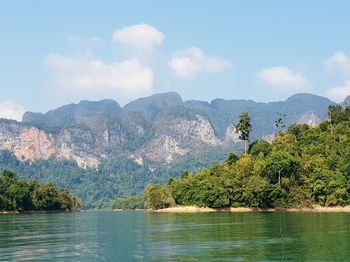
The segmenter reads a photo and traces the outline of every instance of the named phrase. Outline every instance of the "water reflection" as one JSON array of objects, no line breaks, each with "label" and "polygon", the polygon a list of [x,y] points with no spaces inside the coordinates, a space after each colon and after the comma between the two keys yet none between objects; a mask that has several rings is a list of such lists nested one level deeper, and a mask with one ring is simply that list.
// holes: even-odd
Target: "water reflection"
[{"label": "water reflection", "polygon": [[0,261],[183,261],[283,261],[287,260],[302,261],[308,260],[319,261],[346,261],[350,254],[350,214],[284,213],[220,213],[198,214],[161,214],[142,212],[81,212],[83,213],[55,214],[5,215],[0,217]]},{"label": "water reflection", "polygon": [[[349,237],[349,214],[343,214],[282,213],[212,213],[210,214],[167,214],[149,214],[145,219],[150,230],[149,247],[149,253],[161,260],[171,261],[191,259],[213,261],[218,258],[231,261],[273,260],[277,261],[314,259],[320,261],[338,260],[343,254],[343,258],[348,257]],[[327,244],[324,248],[320,249],[320,245]],[[333,235],[337,238],[334,243]],[[342,227],[342,231],[335,230]],[[330,252],[329,248],[335,251]]]}]

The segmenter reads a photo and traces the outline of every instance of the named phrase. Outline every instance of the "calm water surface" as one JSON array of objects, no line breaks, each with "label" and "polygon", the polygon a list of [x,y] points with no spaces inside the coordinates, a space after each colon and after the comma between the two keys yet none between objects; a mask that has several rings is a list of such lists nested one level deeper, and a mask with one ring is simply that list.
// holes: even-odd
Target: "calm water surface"
[{"label": "calm water surface", "polygon": [[350,261],[350,214],[342,213],[221,213],[195,214],[158,214],[143,212],[80,212],[82,213],[51,214],[0,215],[0,261],[288,261]]}]

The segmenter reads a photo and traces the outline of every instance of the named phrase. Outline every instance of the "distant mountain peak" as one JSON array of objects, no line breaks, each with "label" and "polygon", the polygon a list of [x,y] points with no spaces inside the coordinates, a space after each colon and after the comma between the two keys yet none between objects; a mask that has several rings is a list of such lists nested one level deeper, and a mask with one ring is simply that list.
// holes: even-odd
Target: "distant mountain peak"
[{"label": "distant mountain peak", "polygon": [[309,93],[296,93],[298,94],[291,95],[286,101],[301,101],[309,100],[318,99],[326,101],[332,101],[328,99],[328,98],[313,94]]},{"label": "distant mountain peak", "polygon": [[167,93],[162,93],[154,94],[150,96],[141,98],[139,98],[130,102],[124,106],[124,109],[128,110],[128,108],[132,107],[136,104],[152,103],[161,104],[170,104],[175,105],[184,103],[181,97],[178,93],[174,92],[165,92]]},{"label": "distant mountain peak", "polygon": [[123,107],[124,114],[125,113],[131,112],[135,111],[142,112],[144,116],[148,121],[152,121],[157,115],[161,110],[171,107],[178,106],[183,106],[183,101],[181,97],[178,93],[172,92],[156,94],[144,98],[140,98],[130,102]]},{"label": "distant mountain peak", "polygon": [[[134,100],[121,108],[116,101],[109,99],[97,101],[82,101],[77,104],[70,104],[51,110],[44,114],[38,113],[26,112],[23,118],[23,123],[0,121],[0,149],[12,150],[19,159],[26,160],[34,160],[52,157],[75,160],[79,166],[96,166],[104,159],[108,160],[120,157],[131,157],[148,161],[169,162],[175,160],[177,156],[195,155],[215,147],[221,151],[230,150],[239,140],[233,127],[242,112],[248,112],[251,117],[253,128],[251,139],[260,139],[276,132],[275,125],[275,120],[284,115],[284,121],[287,126],[293,123],[304,123],[314,126],[327,117],[328,106],[335,103],[326,98],[312,94],[302,93],[291,96],[285,101],[265,103],[258,103],[251,100],[226,99],[215,99],[210,102],[195,100],[183,101],[179,94],[172,92],[168,92]],[[345,100],[350,102],[350,97]]]},{"label": "distant mountain peak", "polygon": [[117,116],[121,114],[122,110],[120,106],[116,101],[109,99],[97,101],[91,101],[83,100],[76,104],[71,104],[62,106],[56,109],[51,110],[44,114],[40,113],[26,112],[23,116],[22,123],[29,123],[41,128],[51,131],[55,130],[58,131],[62,128],[66,126],[75,125],[89,118],[93,118],[98,115],[113,116]]},{"label": "distant mountain peak", "polygon": [[343,102],[342,105],[346,106],[350,106],[350,95],[346,97]]}]

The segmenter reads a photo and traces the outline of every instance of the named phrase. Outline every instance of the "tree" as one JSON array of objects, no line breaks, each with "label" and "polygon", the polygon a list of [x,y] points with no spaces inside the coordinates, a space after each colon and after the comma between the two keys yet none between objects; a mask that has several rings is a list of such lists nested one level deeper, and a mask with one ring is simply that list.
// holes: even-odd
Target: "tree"
[{"label": "tree", "polygon": [[32,200],[35,207],[39,210],[58,210],[60,209],[60,205],[58,197],[58,193],[53,184],[42,184],[34,190]]},{"label": "tree", "polygon": [[344,120],[343,108],[339,105],[330,105],[329,108],[328,112],[328,116],[329,120],[332,125],[337,124]]},{"label": "tree", "polygon": [[283,114],[283,116],[278,118],[275,122],[275,126],[276,128],[281,130],[281,131],[286,127],[285,122],[285,120],[286,114]]},{"label": "tree", "polygon": [[162,186],[158,184],[152,185],[153,184],[148,184],[145,189],[145,194],[144,192],[145,198],[145,204],[148,208],[152,208],[157,209],[169,207],[172,203],[172,198],[170,193],[167,187],[162,187]]},{"label": "tree", "polygon": [[232,152],[231,151],[228,155],[226,161],[225,159],[225,163],[228,163],[226,164],[231,165],[235,163],[238,159],[238,157]]},{"label": "tree", "polygon": [[283,174],[290,176],[297,174],[299,170],[299,165],[297,161],[295,161],[291,155],[285,152],[281,151],[277,152],[275,152],[270,155],[267,161],[266,170],[267,175],[268,175],[272,182],[277,182],[279,186],[280,188],[281,186],[281,179]]},{"label": "tree", "polygon": [[48,210],[68,210],[79,209],[82,201],[74,196],[70,195],[69,191],[65,189],[62,189],[58,192],[53,184],[44,184],[34,180],[27,181],[27,180],[21,177],[17,178],[15,174],[7,170],[6,169],[0,177],[0,211],[15,211]]},{"label": "tree", "polygon": [[249,152],[252,156],[256,156],[255,157],[259,155],[259,153],[262,153],[265,157],[269,155],[270,154],[272,150],[271,146],[267,141],[263,140],[255,140],[249,147]]},{"label": "tree", "polygon": [[247,142],[249,142],[249,140],[250,134],[252,130],[251,119],[248,113],[249,112],[243,112],[240,116],[240,117],[239,121],[238,121],[235,126],[236,130],[237,131],[235,132],[239,134],[239,138],[244,141],[244,152],[247,153]]},{"label": "tree", "polygon": [[58,199],[60,203],[61,209],[64,210],[71,210],[73,206],[73,202],[68,190],[66,189],[60,189],[58,193]]},{"label": "tree", "polygon": [[341,106],[339,105],[330,105],[328,109],[328,118],[331,125],[331,137],[333,137],[334,130],[334,126],[339,123],[343,120],[343,116],[342,112],[343,110]]},{"label": "tree", "polygon": [[302,132],[302,125],[298,124],[293,124],[291,125],[290,125],[288,129],[288,133],[292,134],[294,136],[295,140],[295,142],[298,142],[300,139]]},{"label": "tree", "polygon": [[144,209],[144,196],[142,195],[140,196],[131,196],[123,198],[119,198],[113,201],[111,205],[111,209],[113,210],[116,209],[131,210],[140,209]]}]

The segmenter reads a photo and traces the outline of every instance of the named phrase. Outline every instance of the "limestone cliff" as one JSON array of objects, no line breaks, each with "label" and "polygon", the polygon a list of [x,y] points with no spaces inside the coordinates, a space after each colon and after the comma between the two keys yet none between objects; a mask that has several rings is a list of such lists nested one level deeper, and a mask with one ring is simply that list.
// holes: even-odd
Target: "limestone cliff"
[{"label": "limestone cliff", "polygon": [[155,134],[154,138],[137,152],[137,155],[155,161],[161,160],[169,163],[173,161],[176,157],[183,156],[187,154],[197,154],[211,147],[220,146],[224,145],[216,136],[214,130],[207,118],[201,115],[195,115],[192,119],[188,119],[179,117],[175,118],[162,118],[156,122],[154,126]]},{"label": "limestone cliff", "polygon": [[295,95],[283,102],[265,103],[256,103],[252,101],[215,99],[211,103],[200,101],[192,101],[184,102],[177,93],[156,94],[147,98],[135,100],[121,108],[118,103],[112,100],[104,100],[95,102],[83,101],[78,104],[70,104],[50,111],[45,114],[28,112],[24,115],[22,123],[6,120],[0,120],[0,150],[8,150],[14,153],[19,160],[24,161],[53,158],[75,160],[80,167],[97,167],[102,160],[114,159],[121,157],[129,157],[141,165],[148,161],[169,163],[182,156],[199,154],[213,149],[225,150],[232,149],[234,144],[240,142],[234,126],[242,112],[249,112],[252,119],[253,128],[252,139],[262,138],[275,133],[274,122],[282,113],[286,115],[285,121],[287,126],[294,122],[304,123],[314,126],[327,117],[328,106],[334,103],[325,98],[307,94],[301,94]]}]

